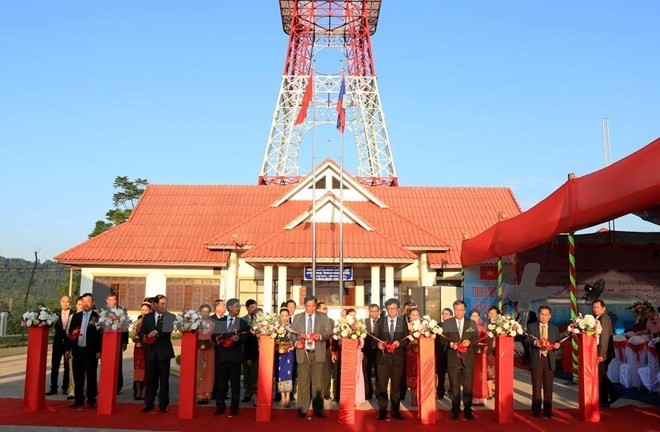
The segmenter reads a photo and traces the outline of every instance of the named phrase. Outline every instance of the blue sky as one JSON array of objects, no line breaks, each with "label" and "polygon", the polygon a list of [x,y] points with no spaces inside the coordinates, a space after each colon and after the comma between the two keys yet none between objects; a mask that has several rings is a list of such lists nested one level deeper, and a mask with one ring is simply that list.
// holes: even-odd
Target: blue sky
[{"label": "blue sky", "polygon": [[[258,178],[280,83],[287,38],[282,31],[277,1],[163,1],[67,2],[4,0],[0,4],[0,256],[31,258],[35,249],[44,260],[82,241],[112,205],[112,182],[117,175],[146,178],[152,183],[185,184],[255,184]],[[484,1],[456,2],[431,0],[405,1],[385,0],[373,44],[380,91],[397,172],[401,185],[472,186],[510,186],[525,210],[562,184],[570,171],[582,176],[603,166],[601,118],[610,118],[613,162],[660,137],[660,40],[657,34],[658,1]],[[317,158],[338,157],[339,134],[330,127],[317,151]],[[658,230],[655,226],[630,216],[617,220],[617,229]],[[355,147],[345,146],[345,166],[350,170],[357,165]]]}]

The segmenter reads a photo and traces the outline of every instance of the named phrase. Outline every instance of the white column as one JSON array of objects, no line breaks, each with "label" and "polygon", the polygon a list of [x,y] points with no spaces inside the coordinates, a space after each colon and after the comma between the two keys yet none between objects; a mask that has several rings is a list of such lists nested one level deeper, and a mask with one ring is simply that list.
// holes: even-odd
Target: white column
[{"label": "white column", "polygon": [[237,286],[238,264],[238,258],[236,252],[231,252],[230,256],[226,290],[226,297],[225,301],[232,298],[237,298]]},{"label": "white column", "polygon": [[381,307],[380,290],[380,265],[371,265],[371,303],[377,304]]},{"label": "white column", "polygon": [[146,297],[153,297],[159,294],[167,295],[166,290],[166,277],[163,273],[159,272],[150,272],[146,278]]},{"label": "white column", "polygon": [[272,302],[273,296],[273,265],[265,265],[263,273],[264,281],[264,295],[263,308],[266,313],[273,313],[273,306]]},{"label": "white column", "polygon": [[436,282],[435,278],[436,274],[435,270],[430,268],[428,264],[428,258],[427,253],[421,253],[419,261],[419,280],[420,286],[433,286]]},{"label": "white column", "polygon": [[385,268],[385,295],[387,299],[394,298],[394,266],[388,264]]},{"label": "white column", "polygon": [[356,280],[355,291],[355,305],[358,306],[365,306],[364,303],[364,282],[361,280]]},{"label": "white column", "polygon": [[[81,295],[85,293],[92,293],[93,287],[93,274],[89,269],[83,268],[81,270],[81,278],[80,293],[74,293],[74,301],[77,295]],[[75,307],[75,304],[72,300],[72,307]],[[104,300],[106,299],[101,299]]]},{"label": "white column", "polygon": [[287,277],[287,265],[278,265],[278,279],[277,283],[278,289],[277,302],[278,306],[283,302],[287,301],[286,295]]}]

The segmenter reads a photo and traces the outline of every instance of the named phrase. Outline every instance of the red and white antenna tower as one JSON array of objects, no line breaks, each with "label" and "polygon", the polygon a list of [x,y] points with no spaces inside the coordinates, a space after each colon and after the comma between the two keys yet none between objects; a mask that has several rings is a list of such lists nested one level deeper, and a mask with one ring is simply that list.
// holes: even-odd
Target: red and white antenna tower
[{"label": "red and white antenna tower", "polygon": [[[297,182],[300,178],[298,157],[304,132],[320,124],[335,124],[337,120],[336,106],[342,78],[346,81],[343,105],[346,111],[346,129],[354,135],[358,156],[358,177],[361,182],[370,185],[397,185],[397,179],[379,94],[370,37],[376,32],[382,0],[280,0],[281,17],[284,31],[289,37],[282,80],[259,180],[260,184],[287,184]],[[342,56],[342,69],[339,74],[326,75],[314,70],[315,55],[325,49],[339,50]],[[310,113],[301,124],[296,124],[303,102],[305,91],[313,74],[313,99],[308,107]]]}]

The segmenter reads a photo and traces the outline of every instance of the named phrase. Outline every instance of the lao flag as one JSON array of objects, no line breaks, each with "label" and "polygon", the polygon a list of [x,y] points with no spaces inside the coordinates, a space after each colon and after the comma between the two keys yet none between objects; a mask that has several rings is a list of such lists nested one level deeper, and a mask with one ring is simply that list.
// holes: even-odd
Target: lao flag
[{"label": "lao flag", "polygon": [[480,267],[480,280],[497,280],[498,278],[498,269],[496,265],[483,265],[481,266]]},{"label": "lao flag", "polygon": [[342,79],[337,105],[337,111],[338,115],[336,128],[343,134],[345,127],[345,110],[343,107],[343,100],[345,93],[345,80],[343,76]]},{"label": "lao flag", "polygon": [[295,121],[295,125],[302,124],[306,118],[307,114],[308,106],[312,99],[313,83],[313,75],[310,75],[310,77],[306,87],[302,102],[301,109]]}]

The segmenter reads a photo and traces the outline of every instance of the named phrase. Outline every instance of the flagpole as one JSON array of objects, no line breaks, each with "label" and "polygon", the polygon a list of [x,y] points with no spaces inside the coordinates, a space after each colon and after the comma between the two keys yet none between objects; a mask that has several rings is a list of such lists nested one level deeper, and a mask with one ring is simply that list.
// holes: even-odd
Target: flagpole
[{"label": "flagpole", "polygon": [[[339,292],[340,306],[344,306],[344,280],[343,276],[344,270],[343,235],[344,234],[343,214],[344,209],[343,204],[344,168],[343,170],[344,134],[345,123],[344,123],[340,132],[340,198],[339,231]],[[342,75],[342,85],[345,86],[344,78]],[[345,117],[343,121],[345,122]]]},{"label": "flagpole", "polygon": [[312,199],[312,295],[316,297],[316,223],[316,165],[315,142],[315,135],[316,121],[317,119],[316,104],[313,103],[313,117],[312,140],[312,166],[313,171],[312,178],[313,176]]}]

